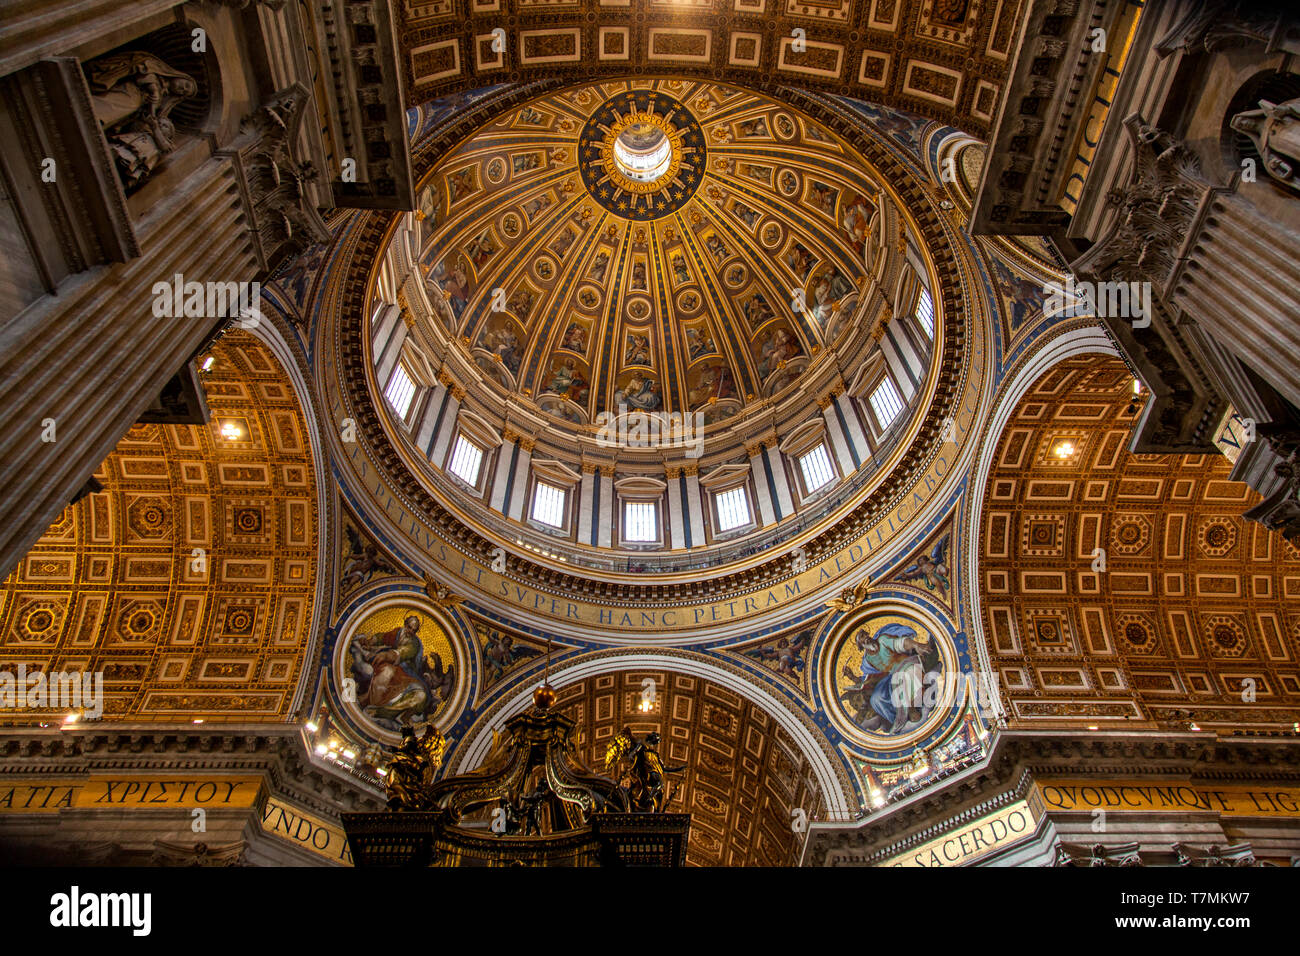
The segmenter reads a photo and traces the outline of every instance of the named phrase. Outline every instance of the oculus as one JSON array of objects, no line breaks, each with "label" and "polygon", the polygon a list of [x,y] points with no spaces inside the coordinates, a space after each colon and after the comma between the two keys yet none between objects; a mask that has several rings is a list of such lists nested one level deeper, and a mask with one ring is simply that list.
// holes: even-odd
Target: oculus
[{"label": "oculus", "polygon": [[684,104],[661,90],[633,90],[611,97],[595,111],[584,126],[579,139],[579,170],[588,192],[604,209],[626,220],[649,221],[674,213],[693,197],[702,180],[706,161],[704,137],[698,122]]}]

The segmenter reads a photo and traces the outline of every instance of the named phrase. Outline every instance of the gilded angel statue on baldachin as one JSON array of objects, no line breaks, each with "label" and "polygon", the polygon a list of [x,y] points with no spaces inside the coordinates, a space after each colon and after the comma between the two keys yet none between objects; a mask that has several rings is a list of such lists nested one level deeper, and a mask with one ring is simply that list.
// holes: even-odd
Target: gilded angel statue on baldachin
[{"label": "gilded angel statue on baldachin", "polygon": [[406,811],[426,810],[431,808],[429,793],[436,770],[440,767],[446,747],[446,738],[430,724],[421,736],[417,736],[411,727],[403,727],[401,741],[387,767],[386,787],[389,810]]}]

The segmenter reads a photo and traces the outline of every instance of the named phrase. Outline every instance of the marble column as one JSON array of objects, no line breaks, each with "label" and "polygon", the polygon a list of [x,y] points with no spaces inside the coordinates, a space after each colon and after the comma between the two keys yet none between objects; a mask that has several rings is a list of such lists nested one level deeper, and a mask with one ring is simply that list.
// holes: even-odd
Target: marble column
[{"label": "marble column", "polygon": [[773,489],[766,466],[765,451],[761,445],[747,448],[753,477],[757,504],[757,517],[761,527],[776,523],[777,518],[773,498]]},{"label": "marble column", "polygon": [[440,446],[444,455],[451,435],[455,431],[456,411],[455,403],[446,387],[440,383],[428,389],[427,399],[413,427],[413,432],[417,446],[431,462],[441,465],[442,456],[434,453]]},{"label": "marble column", "polygon": [[819,402],[826,427],[827,444],[839,465],[842,475],[851,475],[859,465],[850,446],[849,440],[841,423],[835,399],[829,397]]},{"label": "marble column", "polygon": [[686,520],[683,509],[681,473],[680,469],[670,469],[667,474],[668,518],[668,528],[669,548],[674,549],[682,549],[686,547]]},{"label": "marble column", "polygon": [[512,437],[508,436],[499,448],[491,489],[489,504],[491,508],[504,515],[508,509],[507,495],[511,490],[511,481],[520,449]]},{"label": "marble column", "polygon": [[612,537],[615,496],[613,484],[613,475],[602,473],[599,477],[599,500],[597,504],[596,515],[597,527],[596,531],[597,537],[596,546],[604,548],[612,547]]},{"label": "marble column", "polygon": [[373,352],[376,370],[376,382],[381,393],[386,389],[390,378],[397,363],[408,331],[401,314],[402,310],[396,305],[387,305],[379,315],[374,324]]},{"label": "marble column", "polygon": [[783,454],[777,447],[773,446],[765,449],[765,455],[768,472],[771,477],[771,484],[775,491],[775,503],[778,521],[794,512],[794,506]]},{"label": "marble column", "polygon": [[532,450],[535,444],[530,440],[525,438],[519,438],[519,449],[516,459],[509,491],[509,504],[506,512],[507,516],[517,521],[523,520],[529,483],[529,474]]},{"label": "marble column", "polygon": [[706,544],[704,522],[705,499],[700,487],[698,469],[692,468],[684,472],[685,490],[683,498],[684,509],[688,512],[688,526],[690,534],[688,547],[698,547]]},{"label": "marble column", "polygon": [[885,329],[885,333],[879,343],[887,364],[905,402],[909,402],[916,393],[924,376],[924,370],[920,358],[911,342],[897,322],[890,322]]},{"label": "marble column", "polygon": [[578,504],[578,524],[577,539],[580,544],[589,545],[595,545],[595,539],[593,534],[595,513],[595,498],[599,477],[599,470],[588,470],[588,466],[584,466],[582,477],[578,490],[579,499]]}]

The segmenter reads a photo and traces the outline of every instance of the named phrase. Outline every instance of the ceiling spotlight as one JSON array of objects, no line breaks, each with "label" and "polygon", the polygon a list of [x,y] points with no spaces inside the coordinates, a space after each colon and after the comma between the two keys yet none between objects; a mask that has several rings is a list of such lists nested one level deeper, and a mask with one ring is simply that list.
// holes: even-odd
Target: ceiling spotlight
[{"label": "ceiling spotlight", "polygon": [[319,728],[317,724],[313,721],[308,721],[305,726],[308,731],[312,733],[316,733]]},{"label": "ceiling spotlight", "polygon": [[243,434],[242,429],[233,421],[228,420],[221,426],[221,433],[228,441],[235,441],[240,439]]},{"label": "ceiling spotlight", "polygon": [[200,724],[204,723],[204,719],[194,719],[192,722],[195,724]]},{"label": "ceiling spotlight", "polygon": [[1137,378],[1133,378],[1132,383],[1132,392],[1135,397],[1141,394],[1143,389],[1142,384]]},{"label": "ceiling spotlight", "polygon": [[1073,443],[1067,440],[1064,440],[1057,443],[1053,450],[1053,454],[1060,459],[1067,459],[1075,454],[1076,449]]},{"label": "ceiling spotlight", "polygon": [[1197,723],[1193,722],[1189,724],[1189,729],[1195,732],[1202,730]]},{"label": "ceiling spotlight", "polygon": [[63,720],[63,724],[70,724],[75,723],[79,718],[79,714],[73,712],[66,715]]},{"label": "ceiling spotlight", "polygon": [[328,748],[323,744],[318,744],[315,749],[316,755],[324,755],[328,753]]},{"label": "ceiling spotlight", "polygon": [[210,371],[215,363],[215,360],[213,356],[209,356],[202,361],[201,370],[205,372]]}]

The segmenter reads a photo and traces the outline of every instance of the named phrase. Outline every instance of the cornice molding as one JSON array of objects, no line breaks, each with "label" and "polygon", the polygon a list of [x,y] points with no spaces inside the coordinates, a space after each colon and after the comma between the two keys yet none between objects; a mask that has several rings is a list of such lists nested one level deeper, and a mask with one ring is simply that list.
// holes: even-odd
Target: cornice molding
[{"label": "cornice molding", "polygon": [[1207,733],[1047,733],[1031,731],[1002,731],[995,737],[987,760],[899,803],[876,812],[855,825],[813,823],[803,857],[804,865],[824,865],[830,850],[851,849],[879,861],[931,839],[1025,796],[1036,776],[1067,775],[1072,778],[1176,779],[1180,782],[1300,781],[1300,737],[1220,737]]},{"label": "cornice molding", "polygon": [[328,817],[336,817],[340,810],[376,810],[385,806],[380,791],[336,768],[316,763],[308,752],[298,727],[291,725],[239,725],[197,730],[192,726],[117,725],[87,726],[49,729],[0,728],[0,785],[10,776],[105,773],[113,771],[264,774],[271,791]]}]

